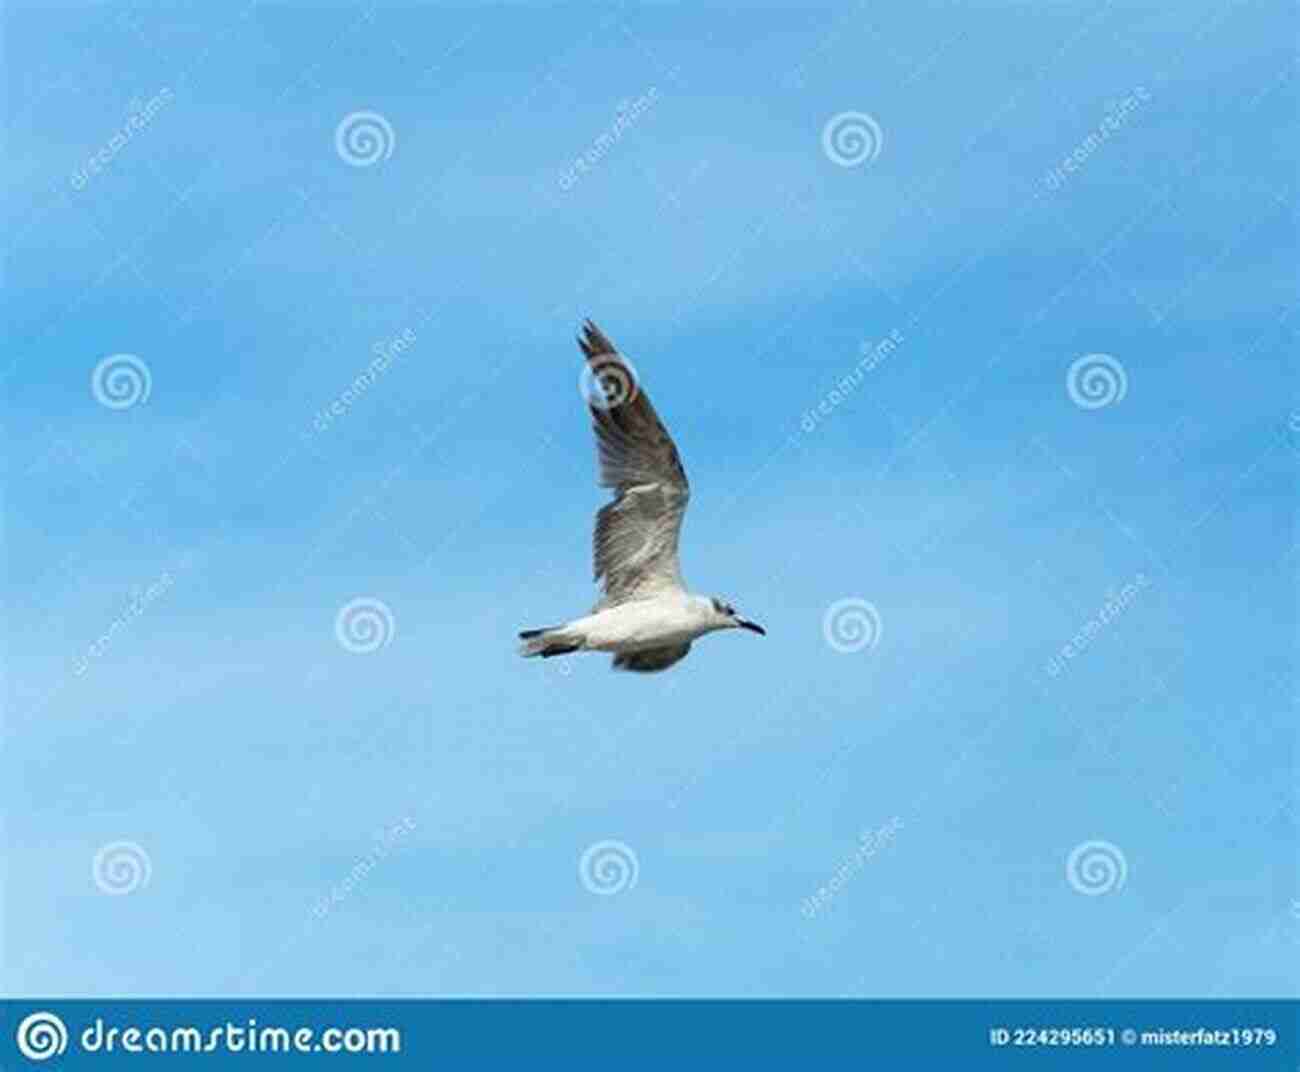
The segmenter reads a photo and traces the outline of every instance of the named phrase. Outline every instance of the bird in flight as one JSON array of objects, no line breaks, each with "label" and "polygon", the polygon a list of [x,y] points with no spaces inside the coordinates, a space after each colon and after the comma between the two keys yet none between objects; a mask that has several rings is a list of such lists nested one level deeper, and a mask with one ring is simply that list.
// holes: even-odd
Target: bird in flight
[{"label": "bird in flight", "polygon": [[680,574],[678,543],[691,490],[677,450],[630,365],[594,323],[586,321],[578,341],[587,363],[587,398],[595,434],[600,485],[613,489],[615,498],[597,511],[593,543],[595,579],[602,583],[603,595],[590,614],[561,625],[521,631],[520,655],[547,657],[584,651],[613,652],[613,669],[647,673],[665,670],[687,656],[695,639],[717,630],[742,629],[766,636],[763,627],[739,615],[733,606],[720,598],[690,594]]}]

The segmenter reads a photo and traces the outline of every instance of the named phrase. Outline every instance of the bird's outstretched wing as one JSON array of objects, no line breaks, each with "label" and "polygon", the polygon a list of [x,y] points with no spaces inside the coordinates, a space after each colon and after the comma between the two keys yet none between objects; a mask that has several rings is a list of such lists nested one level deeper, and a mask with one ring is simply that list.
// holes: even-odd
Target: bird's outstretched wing
[{"label": "bird's outstretched wing", "polygon": [[676,448],[636,377],[635,371],[594,323],[587,321],[578,341],[588,363],[587,394],[596,440],[600,486],[614,488],[615,498],[597,512],[594,536],[594,576],[603,585],[604,597],[597,605],[599,609],[670,591],[684,590],[677,553],[680,531],[689,496],[689,485]]}]

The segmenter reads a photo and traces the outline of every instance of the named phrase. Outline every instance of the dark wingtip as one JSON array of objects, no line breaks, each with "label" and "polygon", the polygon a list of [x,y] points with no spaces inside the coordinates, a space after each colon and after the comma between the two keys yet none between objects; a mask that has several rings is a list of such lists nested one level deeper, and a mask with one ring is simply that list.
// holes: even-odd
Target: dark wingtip
[{"label": "dark wingtip", "polygon": [[582,351],[588,359],[603,354],[611,354],[616,353],[615,347],[599,328],[591,318],[585,318],[582,325],[582,333],[577,340]]}]

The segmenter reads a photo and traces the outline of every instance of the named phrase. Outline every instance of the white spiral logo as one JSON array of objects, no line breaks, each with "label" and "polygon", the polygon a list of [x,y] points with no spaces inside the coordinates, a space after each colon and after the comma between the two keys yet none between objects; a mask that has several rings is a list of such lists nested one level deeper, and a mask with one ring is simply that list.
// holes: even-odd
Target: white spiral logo
[{"label": "white spiral logo", "polygon": [[1067,389],[1070,397],[1075,404],[1084,409],[1097,409],[1122,401],[1127,392],[1128,382],[1125,369],[1118,360],[1108,354],[1089,354],[1076,359],[1071,365],[1067,374]]},{"label": "white spiral logo", "polygon": [[879,124],[870,114],[854,111],[847,111],[836,114],[825,123],[821,136],[823,150],[828,159],[839,166],[849,168],[872,162],[879,156],[883,146],[883,133]]},{"label": "white spiral logo", "polygon": [[395,637],[395,620],[392,610],[381,600],[371,597],[361,597],[352,600],[339,609],[335,621],[335,633],[338,641],[345,650],[355,654],[366,654],[374,652],[390,644]]},{"label": "white spiral logo", "polygon": [[149,856],[142,846],[132,841],[115,841],[104,845],[95,854],[92,864],[92,877],[95,884],[103,893],[111,895],[123,895],[132,893],[146,886],[151,878],[152,866]]},{"label": "white spiral logo", "polygon": [[883,625],[878,609],[869,601],[854,596],[833,602],[825,612],[822,625],[825,639],[832,649],[841,653],[854,653],[873,648],[879,644],[882,635]]},{"label": "white spiral logo", "polygon": [[389,121],[380,113],[369,111],[358,111],[347,114],[339,123],[335,131],[335,148],[340,158],[346,163],[354,167],[369,167],[392,156],[395,146],[395,133]]},{"label": "white spiral logo", "polygon": [[616,840],[603,840],[590,845],[582,855],[578,865],[579,876],[583,886],[592,893],[603,896],[611,896],[635,887],[639,874],[639,863],[635,853],[627,844]]},{"label": "white spiral logo", "polygon": [[593,407],[608,410],[632,401],[636,398],[639,390],[636,371],[627,358],[607,354],[583,365],[579,380],[579,389],[584,399]]},{"label": "white spiral logo", "polygon": [[64,1053],[68,1044],[67,1028],[59,1016],[49,1011],[37,1011],[26,1016],[19,1024],[16,1031],[16,1043],[21,1054],[31,1061],[42,1061]]},{"label": "white spiral logo", "polygon": [[130,354],[115,354],[104,358],[96,365],[91,374],[91,391],[96,400],[106,407],[117,410],[126,409],[147,401],[151,392],[152,380],[149,368],[140,358]]},{"label": "white spiral logo", "polygon": [[1127,878],[1127,861],[1121,849],[1112,843],[1102,840],[1090,840],[1077,845],[1071,852],[1066,863],[1066,875],[1070,884],[1076,891],[1089,896],[1097,896],[1122,888]]}]

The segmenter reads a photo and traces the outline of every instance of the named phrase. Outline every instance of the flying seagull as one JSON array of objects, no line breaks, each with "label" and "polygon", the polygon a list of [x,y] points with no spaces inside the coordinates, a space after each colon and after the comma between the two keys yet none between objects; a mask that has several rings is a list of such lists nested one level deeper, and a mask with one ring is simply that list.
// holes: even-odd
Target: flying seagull
[{"label": "flying seagull", "polygon": [[614,489],[614,498],[597,512],[594,535],[594,574],[604,593],[590,614],[562,625],[521,631],[520,655],[550,657],[586,651],[613,652],[613,669],[648,673],[665,670],[688,655],[693,641],[708,632],[740,628],[765,636],[764,628],[740,615],[723,599],[688,593],[680,573],[678,543],[690,491],[678,451],[629,364],[593,322],[586,321],[578,343],[584,355],[592,388],[587,394],[596,440],[600,486]]}]

